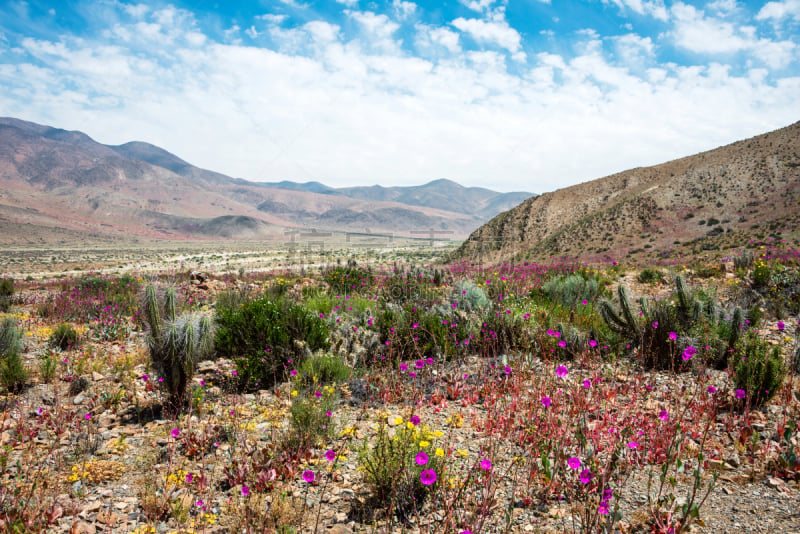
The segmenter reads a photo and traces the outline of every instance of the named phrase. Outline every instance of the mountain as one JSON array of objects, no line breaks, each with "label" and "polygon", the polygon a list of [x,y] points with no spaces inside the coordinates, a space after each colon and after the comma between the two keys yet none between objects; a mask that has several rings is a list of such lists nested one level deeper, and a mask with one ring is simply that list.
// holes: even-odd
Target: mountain
[{"label": "mountain", "polygon": [[795,248],[800,244],[800,127],[800,122],[781,129],[706,152],[651,167],[637,168],[535,197],[492,219],[473,233],[452,257],[490,262],[509,259],[543,261],[556,257],[587,261],[604,261],[623,258],[666,258],[689,254],[717,255],[731,248],[747,246],[751,241],[784,240]]},{"label": "mountain", "polygon": [[[162,239],[263,239],[284,240],[288,228],[319,228],[328,231],[413,235],[433,231],[446,238],[462,238],[501,210],[511,208],[516,199],[529,193],[505,194],[477,188],[465,188],[453,182],[440,180],[419,187],[333,188],[317,182],[298,184],[293,182],[255,183],[194,166],[173,154],[152,144],[136,141],[118,145],[102,145],[81,132],[60,129],[11,118],[0,118],[0,228],[40,228],[38,235],[47,235],[46,229],[60,229],[60,237],[88,232],[94,235]],[[25,242],[25,237],[6,234],[0,242]]]},{"label": "mountain", "polygon": [[316,182],[299,183],[287,181],[264,184],[268,186],[282,189],[344,196],[349,198],[374,202],[396,202],[412,206],[436,208],[447,206],[462,213],[475,214],[479,217],[488,219],[501,212],[512,208],[534,195],[527,192],[517,192],[501,193],[480,187],[466,187],[448,179],[439,179],[420,186],[402,186],[386,187],[379,185],[335,188]]}]

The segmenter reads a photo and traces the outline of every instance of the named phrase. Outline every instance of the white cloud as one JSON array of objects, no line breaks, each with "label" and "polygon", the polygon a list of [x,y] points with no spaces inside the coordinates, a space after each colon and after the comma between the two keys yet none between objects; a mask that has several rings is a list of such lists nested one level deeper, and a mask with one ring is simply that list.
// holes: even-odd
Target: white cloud
[{"label": "white cloud", "polygon": [[466,7],[474,11],[481,12],[488,10],[497,0],[459,0],[460,3]]},{"label": "white cloud", "polygon": [[631,33],[620,36],[612,37],[616,53],[624,65],[631,67],[637,67],[642,65],[650,60],[654,57],[654,45],[650,37],[642,37],[636,34]]},{"label": "white cloud", "polygon": [[474,39],[479,42],[495,44],[507,50],[513,54],[520,52],[521,46],[521,36],[515,29],[510,27],[507,21],[503,20],[499,21],[487,21],[479,19],[466,19],[461,17],[452,21],[452,25],[463,32],[468,34]]},{"label": "white cloud", "polygon": [[414,14],[418,6],[413,2],[405,0],[392,0],[392,6],[394,11],[397,17],[401,19],[405,19],[409,17]]},{"label": "white cloud", "polygon": [[264,20],[270,24],[274,24],[278,25],[283,23],[284,21],[288,19],[288,15],[282,14],[264,14],[256,17],[258,19]]},{"label": "white cloud", "polygon": [[359,23],[363,30],[362,35],[362,40],[366,46],[374,50],[378,50],[386,52],[399,53],[400,47],[400,43],[393,38],[394,33],[400,28],[400,25],[393,21],[385,14],[378,14],[368,11],[363,12],[346,10],[345,13],[354,20]]},{"label": "white cloud", "polygon": [[145,4],[138,4],[132,5],[126,4],[122,4],[123,10],[129,15],[134,18],[141,19],[149,12],[150,8]]},{"label": "white cloud", "polygon": [[705,5],[706,9],[713,11],[723,16],[727,16],[737,11],[739,8],[737,0],[715,0]]},{"label": "white cloud", "polygon": [[668,20],[668,13],[663,0],[654,0],[650,1],[644,0],[603,0],[604,3],[612,3],[618,7],[623,14],[629,9],[639,15],[647,15],[659,20],[664,21]]},{"label": "white cloud", "polygon": [[788,40],[778,41],[758,37],[754,26],[739,25],[706,16],[704,12],[679,1],[672,6],[672,14],[675,20],[673,35],[677,45],[700,54],[731,54],[739,52],[749,52],[760,61],[775,69],[783,68],[793,61],[798,47],[794,42]]},{"label": "white cloud", "polygon": [[790,18],[796,21],[800,21],[800,0],[783,0],[781,1],[771,1],[766,3],[760,10],[756,16],[756,20],[767,20],[780,21],[785,18]]},{"label": "white cloud", "polygon": [[429,52],[435,52],[434,48],[441,47],[452,53],[457,53],[461,51],[461,47],[459,41],[460,35],[456,32],[443,27],[437,27],[421,24],[416,24],[415,28],[417,32],[415,41],[417,48]]},{"label": "white cloud", "polygon": [[348,8],[352,8],[358,4],[358,0],[335,0],[337,3],[342,4],[348,7]]}]

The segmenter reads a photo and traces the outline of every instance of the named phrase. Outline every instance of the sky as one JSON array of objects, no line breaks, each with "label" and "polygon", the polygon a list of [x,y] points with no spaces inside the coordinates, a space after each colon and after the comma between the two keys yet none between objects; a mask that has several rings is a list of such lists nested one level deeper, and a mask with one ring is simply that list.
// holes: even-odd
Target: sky
[{"label": "sky", "polygon": [[87,133],[101,143],[118,144],[139,139],[162,147],[195,165],[252,181],[319,181],[331,186],[420,184],[441,178],[502,191],[546,192],[632,168],[661,163],[779,128],[800,120],[800,0],[686,2],[681,0],[455,0],[436,2],[401,0],[292,0],[164,2],[0,0],[0,114]]}]

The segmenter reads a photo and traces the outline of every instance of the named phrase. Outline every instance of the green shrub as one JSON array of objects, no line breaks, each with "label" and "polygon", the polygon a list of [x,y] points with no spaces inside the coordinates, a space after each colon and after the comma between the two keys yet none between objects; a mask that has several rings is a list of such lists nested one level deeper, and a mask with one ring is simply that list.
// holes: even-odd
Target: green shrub
[{"label": "green shrub", "polygon": [[176,293],[173,287],[166,288],[163,304],[159,302],[155,286],[148,286],[146,290],[145,303],[145,317],[148,327],[147,342],[150,354],[152,367],[164,380],[162,384],[169,397],[171,408],[175,410],[182,410],[188,404],[187,388],[192,378],[197,361],[211,355],[214,350],[214,333],[213,324],[207,315],[187,314],[176,316]]},{"label": "green shrub", "polygon": [[[288,448],[298,450],[306,450],[331,441],[335,435],[334,417],[327,415],[332,413],[335,403],[335,394],[332,388],[324,388],[300,397],[296,397],[290,409],[290,432],[284,445]],[[319,398],[315,395],[319,393]]]},{"label": "green shrub", "polygon": [[57,360],[50,354],[45,354],[39,361],[39,370],[40,378],[43,383],[52,383],[55,377],[57,366]]},{"label": "green shrub", "polygon": [[755,260],[752,275],[752,286],[757,289],[765,289],[769,284],[772,274],[770,265],[766,263],[763,259],[760,258]]},{"label": "green shrub", "polygon": [[329,285],[332,291],[344,294],[350,294],[360,292],[365,287],[369,286],[374,282],[374,278],[370,270],[354,266],[349,261],[347,266],[338,266],[328,270],[324,275],[324,279]]},{"label": "green shrub", "polygon": [[[404,523],[415,510],[419,511],[442,477],[441,463],[435,452],[432,435],[425,433],[415,426],[410,429],[403,425],[398,425],[393,436],[385,423],[380,423],[373,443],[365,439],[359,452],[359,469],[362,473],[363,479],[377,504],[394,511],[400,521]],[[422,471],[431,469],[437,474],[438,480],[430,485],[422,484],[420,476]],[[429,459],[422,466],[414,460],[420,452],[424,452]],[[427,440],[430,444],[426,449],[419,446],[420,440]]]},{"label": "green shrub", "polygon": [[329,349],[329,332],[326,321],[299,305],[261,298],[235,307],[218,307],[216,346],[218,355],[235,359],[242,383],[247,387],[267,387],[285,378],[289,364],[297,368],[310,352]]},{"label": "green shrub", "polygon": [[11,318],[5,318],[0,325],[0,383],[7,390],[12,393],[16,393],[22,390],[28,377],[28,372],[24,365],[21,353],[23,349],[22,334],[18,328],[15,320]]},{"label": "green shrub", "polygon": [[778,347],[770,345],[755,332],[751,331],[740,341],[734,354],[736,359],[735,372],[735,388],[745,390],[747,402],[753,407],[761,405],[769,401],[779,390],[782,385],[786,372],[785,366]]},{"label": "green shrub", "polygon": [[460,309],[468,313],[475,312],[482,314],[491,308],[492,303],[483,289],[470,280],[466,280],[459,283],[453,291],[450,298],[451,304],[456,304],[456,309]]},{"label": "green shrub", "polygon": [[299,381],[306,386],[312,386],[320,384],[334,384],[346,381],[352,375],[352,370],[344,361],[341,357],[335,355],[319,353],[309,358],[305,359],[299,367],[298,372]]},{"label": "green shrub", "polygon": [[49,343],[52,347],[56,347],[62,350],[65,350],[79,346],[80,337],[77,331],[68,323],[61,323],[54,328],[53,332],[49,338]]},{"label": "green shrub", "polygon": [[593,302],[599,297],[604,295],[606,290],[598,278],[587,273],[586,275],[580,274],[572,274],[559,276],[551,279],[544,283],[541,288],[541,292],[552,302],[570,308],[575,308],[582,304],[584,300],[588,302]]},{"label": "green shrub", "polygon": [[10,307],[11,302],[11,298],[13,295],[15,290],[14,283],[13,279],[7,278],[0,278],[0,312],[7,312]]},{"label": "green shrub", "polygon": [[652,284],[663,283],[665,279],[664,274],[660,271],[656,269],[650,268],[645,268],[638,274],[637,278],[638,282],[645,284]]}]

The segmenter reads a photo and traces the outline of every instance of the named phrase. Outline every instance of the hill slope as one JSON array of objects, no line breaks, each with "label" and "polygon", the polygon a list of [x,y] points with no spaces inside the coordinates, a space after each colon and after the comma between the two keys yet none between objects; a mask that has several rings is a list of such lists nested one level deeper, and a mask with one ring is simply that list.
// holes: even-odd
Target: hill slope
[{"label": "hill slope", "polygon": [[554,257],[566,257],[587,261],[597,261],[626,257],[666,257],[679,254],[698,254],[745,245],[751,240],[784,239],[797,246],[800,220],[800,126],[800,121],[788,127],[699,154],[647,168],[637,168],[532,198],[513,209],[497,216],[474,232],[455,254],[455,258],[480,258],[490,261],[509,258],[540,261]]}]

